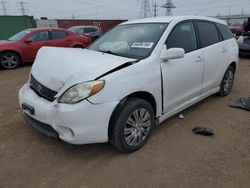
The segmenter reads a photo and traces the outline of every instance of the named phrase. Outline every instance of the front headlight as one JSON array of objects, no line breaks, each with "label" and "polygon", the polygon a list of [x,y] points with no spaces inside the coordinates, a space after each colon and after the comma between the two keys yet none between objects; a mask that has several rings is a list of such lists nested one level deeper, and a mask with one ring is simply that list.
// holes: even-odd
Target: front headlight
[{"label": "front headlight", "polygon": [[104,87],[104,81],[91,81],[89,82],[81,83],[71,87],[64,93],[62,95],[58,100],[59,103],[74,104],[79,102],[87,98],[88,97],[97,93]]}]

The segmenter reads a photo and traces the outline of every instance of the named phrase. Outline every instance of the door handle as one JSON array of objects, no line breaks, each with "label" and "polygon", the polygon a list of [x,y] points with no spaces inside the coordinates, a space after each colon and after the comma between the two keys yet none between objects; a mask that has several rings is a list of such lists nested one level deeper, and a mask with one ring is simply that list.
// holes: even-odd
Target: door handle
[{"label": "door handle", "polygon": [[195,61],[197,62],[201,62],[205,59],[201,56],[198,56],[196,60]]}]

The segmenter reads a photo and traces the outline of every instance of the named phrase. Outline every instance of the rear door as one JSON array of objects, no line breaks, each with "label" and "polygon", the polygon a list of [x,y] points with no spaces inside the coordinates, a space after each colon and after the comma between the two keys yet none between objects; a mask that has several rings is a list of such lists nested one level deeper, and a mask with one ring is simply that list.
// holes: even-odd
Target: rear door
[{"label": "rear door", "polygon": [[68,47],[70,46],[72,42],[69,36],[69,33],[65,31],[55,30],[50,30],[51,41],[50,42],[51,46],[60,47]]},{"label": "rear door", "polygon": [[228,50],[228,47],[225,42],[224,43],[222,37],[220,34],[215,24],[215,23],[207,21],[196,21],[197,31],[198,31],[200,44],[199,46],[204,53],[205,61],[205,65],[203,83],[203,92],[205,92],[209,90],[219,86],[221,80],[220,78],[223,70],[224,72],[225,70],[225,58],[227,54]]},{"label": "rear door", "polygon": [[163,86],[163,95],[164,113],[168,112],[172,110],[180,105],[182,105],[189,100],[200,94],[202,89],[202,81],[204,65],[204,55],[202,51],[198,49],[197,43],[197,39],[195,30],[194,25],[192,21],[187,22],[179,23],[171,32],[166,42],[167,49],[176,47],[185,49],[185,54],[184,58],[171,60],[161,63],[162,76]]}]

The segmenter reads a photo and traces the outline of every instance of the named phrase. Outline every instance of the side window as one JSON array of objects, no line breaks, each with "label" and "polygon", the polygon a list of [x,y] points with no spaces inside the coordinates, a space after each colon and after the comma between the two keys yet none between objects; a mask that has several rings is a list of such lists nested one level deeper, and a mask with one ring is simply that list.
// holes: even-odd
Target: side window
[{"label": "side window", "polygon": [[173,48],[175,47],[182,48],[186,51],[184,52],[187,53],[193,51],[197,49],[197,45],[195,32],[194,27],[192,22],[186,22],[178,25],[174,28],[170,34],[170,35],[167,40],[167,48]]},{"label": "side window", "polygon": [[197,21],[197,26],[200,38],[201,46],[201,48],[206,47],[210,45],[212,45],[216,43],[220,42],[220,37],[218,32],[214,24],[215,23],[209,22],[205,22],[199,21],[198,23]]},{"label": "side window", "polygon": [[89,33],[94,32],[97,30],[94,28],[85,28],[85,33]]},{"label": "side window", "polygon": [[218,28],[223,37],[224,40],[230,39],[234,37],[233,34],[227,25],[223,25],[223,24],[216,23],[216,25]]},{"label": "side window", "polygon": [[67,36],[67,32],[61,31],[53,31],[51,32],[52,38],[53,39],[55,40],[56,39],[62,39],[66,37]]},{"label": "side window", "polygon": [[30,38],[33,42],[44,41],[49,40],[49,36],[47,31],[42,31],[44,32],[38,32],[32,35]]}]

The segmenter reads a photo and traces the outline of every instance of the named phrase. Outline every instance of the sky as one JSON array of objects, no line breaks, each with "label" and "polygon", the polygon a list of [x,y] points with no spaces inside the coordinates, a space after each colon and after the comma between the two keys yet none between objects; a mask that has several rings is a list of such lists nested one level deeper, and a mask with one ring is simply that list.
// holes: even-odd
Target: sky
[{"label": "sky", "polygon": [[[0,1],[6,1],[5,5],[7,9],[7,15],[21,15],[20,4],[17,2],[23,1],[25,2],[26,14],[34,16],[35,18],[46,17],[50,19],[62,19],[75,17],[73,18],[78,19],[130,19],[128,20],[140,18],[140,12],[141,0],[0,0]],[[172,0],[176,7],[173,11],[173,15],[190,15],[197,14],[207,16],[225,15],[244,14],[250,14],[250,0],[193,0],[189,1],[185,0]],[[150,4],[156,2],[158,6],[157,10],[158,16],[165,16],[165,9],[159,7],[164,4],[167,0],[150,0]],[[0,3],[0,15],[3,15],[2,5]]]}]

